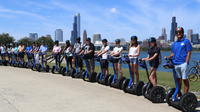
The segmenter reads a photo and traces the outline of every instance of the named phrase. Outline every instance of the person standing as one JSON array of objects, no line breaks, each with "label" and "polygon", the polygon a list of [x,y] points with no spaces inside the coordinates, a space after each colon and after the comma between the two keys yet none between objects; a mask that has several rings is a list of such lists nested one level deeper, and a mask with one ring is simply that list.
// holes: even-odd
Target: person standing
[{"label": "person standing", "polygon": [[[180,91],[181,91],[182,81],[184,82],[184,93],[188,93],[189,91],[189,83],[187,71],[187,67],[189,63],[192,51],[192,46],[190,41],[185,37],[184,36],[184,31],[183,27],[180,27],[176,28],[176,30],[177,41],[175,41],[172,45],[171,53],[170,56],[166,56],[166,58],[172,58],[172,62],[175,66],[175,70],[177,75]],[[181,96],[180,92],[179,91],[179,96]]]},{"label": "person standing", "polygon": [[80,53],[82,49],[81,40],[81,39],[79,36],[76,40],[76,44],[75,42],[73,52],[75,55],[74,59],[75,61],[75,67],[78,66],[82,72],[83,65],[82,58],[81,60]]},{"label": "person standing", "polygon": [[[130,62],[131,67],[132,75],[133,80],[135,75],[136,75],[136,82],[140,81],[139,80],[138,64],[138,58],[140,55],[140,45],[138,43],[137,38],[138,40],[137,36],[132,36],[131,39],[131,43],[129,49],[129,54],[128,54],[131,64]],[[133,81],[134,83],[134,80]]]},{"label": "person standing", "polygon": [[159,67],[160,63],[160,58],[161,54],[160,49],[157,45],[156,39],[155,37],[151,37],[149,41],[150,44],[150,48],[148,50],[148,57],[142,59],[142,60],[149,61],[149,64],[151,68],[150,69],[150,74],[149,79],[152,85],[153,83],[153,86],[156,86],[157,84],[157,68]]}]

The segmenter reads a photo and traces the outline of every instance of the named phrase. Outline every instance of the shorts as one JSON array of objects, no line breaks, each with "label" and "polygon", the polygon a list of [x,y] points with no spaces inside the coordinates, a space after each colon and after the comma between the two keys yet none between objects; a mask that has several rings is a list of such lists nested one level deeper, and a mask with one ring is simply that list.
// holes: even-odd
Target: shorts
[{"label": "shorts", "polygon": [[149,63],[150,67],[157,68],[159,67],[159,62],[155,63],[157,62],[151,61]]},{"label": "shorts", "polygon": [[6,55],[6,53],[1,53],[1,57],[5,57]]},{"label": "shorts", "polygon": [[109,66],[108,60],[104,59],[102,59],[101,62],[101,68],[104,69],[108,69],[108,64]]},{"label": "shorts", "polygon": [[138,63],[138,58],[130,58],[130,63],[133,64],[138,64],[139,62]]},{"label": "shorts", "polygon": [[175,64],[175,69],[177,76],[177,78],[184,79],[182,80],[188,79],[187,68],[187,63],[182,63],[184,64],[176,65]]},{"label": "shorts", "polygon": [[18,56],[20,57],[18,58],[24,58],[24,52],[19,52]]},{"label": "shorts", "polygon": [[34,54],[30,53],[27,53],[27,57],[29,60],[34,58]]}]

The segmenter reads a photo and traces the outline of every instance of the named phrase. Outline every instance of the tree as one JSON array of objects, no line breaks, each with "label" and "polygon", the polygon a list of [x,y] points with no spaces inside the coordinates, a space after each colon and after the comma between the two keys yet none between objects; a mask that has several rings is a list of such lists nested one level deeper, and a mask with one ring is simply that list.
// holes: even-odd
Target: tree
[{"label": "tree", "polygon": [[51,37],[45,36],[44,36],[40,37],[40,38],[36,40],[36,43],[42,44],[42,42],[46,44],[50,50],[51,48],[52,50],[54,43],[54,42]]},{"label": "tree", "polygon": [[25,37],[23,39],[22,37],[19,41],[18,39],[18,43],[22,43],[24,45],[28,45],[26,44],[30,45],[34,42],[31,38]]},{"label": "tree", "polygon": [[7,33],[4,33],[0,34],[0,43],[7,45],[11,43],[14,43],[15,39]]}]

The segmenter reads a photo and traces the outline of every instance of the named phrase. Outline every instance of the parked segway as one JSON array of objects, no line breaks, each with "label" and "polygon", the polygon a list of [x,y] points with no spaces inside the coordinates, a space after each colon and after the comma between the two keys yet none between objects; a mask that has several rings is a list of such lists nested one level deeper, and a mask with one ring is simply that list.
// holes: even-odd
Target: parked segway
[{"label": "parked segway", "polygon": [[90,63],[89,65],[89,60],[91,60],[86,57],[88,56],[83,55],[85,56],[82,56],[83,61],[84,60],[86,67],[86,72],[85,70],[82,74],[82,79],[85,81],[92,82],[96,82],[96,79],[97,73],[95,72],[90,73],[89,71],[91,68]]},{"label": "parked segway", "polygon": [[122,89],[122,86],[123,82],[127,79],[124,77],[120,77],[120,79],[118,79],[116,71],[114,64],[121,60],[121,57],[115,57],[109,56],[109,61],[112,63],[113,67],[114,75],[111,75],[108,80],[108,83],[110,86],[111,87],[119,89]]},{"label": "parked segway", "polygon": [[166,101],[170,107],[171,106],[172,106],[181,110],[184,112],[194,112],[198,104],[197,98],[196,98],[195,94],[194,94],[190,92],[181,96],[179,100],[179,98],[177,98],[178,92],[179,94],[180,89],[177,78],[176,72],[174,68],[174,66],[171,59],[167,59],[166,57],[166,63],[162,65],[164,66],[163,67],[167,69],[172,69],[173,73],[173,77],[175,82],[175,87],[177,88],[171,88],[167,93],[166,97]]},{"label": "parked segway", "polygon": [[149,78],[149,74],[147,66],[146,61],[144,61],[140,59],[139,62],[140,67],[144,68],[146,70],[146,74],[149,82],[144,85],[142,89],[142,92],[143,96],[151,101],[153,102],[151,103],[163,103],[166,95],[165,93],[165,89],[163,87],[159,86],[153,86],[153,83],[152,85]]},{"label": "parked segway", "polygon": [[100,84],[108,86],[109,85],[108,80],[110,76],[111,75],[108,75],[104,74],[102,69],[102,65],[101,65],[103,61],[107,61],[106,60],[101,58],[102,57],[96,56],[95,55],[95,60],[99,62],[100,64],[101,71],[96,77],[96,81]]},{"label": "parked segway", "polygon": [[130,62],[130,60],[128,56],[123,56],[122,58],[122,62],[126,64],[128,64],[129,71],[130,77],[130,79],[127,79],[123,81],[122,88],[125,93],[131,93],[129,94],[139,95],[137,96],[142,95],[142,87],[144,86],[144,82],[143,81],[139,81],[135,83],[134,82],[134,77],[132,77],[132,72]]}]

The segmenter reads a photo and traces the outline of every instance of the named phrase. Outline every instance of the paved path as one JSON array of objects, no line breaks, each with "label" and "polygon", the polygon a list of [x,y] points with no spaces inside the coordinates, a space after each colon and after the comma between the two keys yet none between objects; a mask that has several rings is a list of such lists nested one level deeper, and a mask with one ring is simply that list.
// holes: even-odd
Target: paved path
[{"label": "paved path", "polygon": [[58,75],[53,75],[50,73],[40,73],[32,71],[28,69],[24,69],[9,67],[4,67],[0,66],[0,112],[180,112],[172,107],[167,106],[167,104],[153,104],[149,101],[145,99],[141,95],[141,97],[123,93],[122,91],[107,87],[94,83],[90,83],[77,79],[73,79],[69,77],[65,77]]}]

